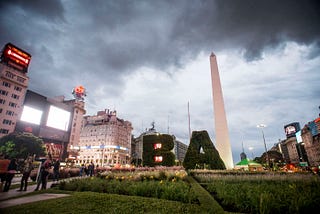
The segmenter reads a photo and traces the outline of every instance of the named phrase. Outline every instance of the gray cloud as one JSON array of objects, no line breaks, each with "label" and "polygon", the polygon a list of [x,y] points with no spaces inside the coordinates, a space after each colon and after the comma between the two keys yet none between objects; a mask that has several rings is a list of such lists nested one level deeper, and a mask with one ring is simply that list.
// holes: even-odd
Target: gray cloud
[{"label": "gray cloud", "polygon": [[[247,0],[238,1],[224,0],[204,0],[196,1],[174,0],[151,1],[117,0],[50,1],[32,0],[28,1],[18,0],[0,1],[0,47],[9,41],[32,54],[32,59],[29,72],[30,80],[30,89],[48,96],[64,95],[71,96],[71,89],[78,84],[82,84],[88,89],[87,104],[88,108],[99,108],[102,101],[111,105],[119,99],[126,100],[125,91],[130,77],[142,69],[148,68],[143,75],[153,75],[154,71],[165,73],[172,82],[164,82],[167,88],[162,88],[152,81],[153,86],[142,88],[148,84],[140,81],[131,90],[148,90],[153,87],[153,93],[175,94],[166,89],[178,81],[177,74],[182,72],[186,65],[204,53],[208,55],[211,51],[229,53],[240,58],[234,65],[226,63],[229,69],[222,70],[223,86],[227,88],[224,92],[227,106],[230,110],[230,117],[241,123],[250,123],[249,119],[258,116],[257,109],[266,111],[281,100],[287,100],[290,105],[294,105],[294,97],[301,99],[303,104],[319,96],[318,82],[319,78],[318,72],[301,68],[286,68],[297,70],[295,74],[282,72],[279,65],[269,68],[258,68],[250,74],[241,68],[233,70],[243,57],[249,64],[263,60],[267,53],[284,52],[287,42],[292,42],[309,47],[305,59],[317,61],[320,51],[320,9],[318,1],[306,0],[261,1]],[[184,108],[181,103],[188,100],[179,100],[184,94],[179,92],[176,97],[158,103],[152,92],[132,98],[128,105],[136,106],[139,102],[149,106],[145,111],[152,113],[159,110],[157,105],[164,106],[169,102],[172,110]],[[210,97],[204,98],[196,104],[193,122],[194,127],[205,129],[212,121],[203,122],[203,118],[211,113],[212,104],[207,101]],[[175,112],[180,117],[175,117],[176,136],[186,139],[187,125],[181,124],[187,115]],[[179,87],[172,90],[187,90],[186,84],[190,84],[198,90],[197,78],[179,82]],[[273,116],[283,118],[285,109],[283,102]],[[288,93],[287,89],[290,85],[287,80],[299,82],[299,86]],[[136,108],[127,114],[135,118],[140,114]],[[247,111],[254,112],[245,118],[236,111]],[[167,115],[162,118],[162,129],[166,131],[165,119]],[[280,121],[273,126],[282,126],[285,121]],[[163,109],[164,114],[169,114],[170,109]],[[131,108],[118,106],[117,108],[126,110]],[[259,96],[259,91],[263,91],[264,96]],[[274,67],[279,68],[277,72],[273,71]],[[246,134],[252,136],[255,131]],[[235,111],[234,106],[240,106]],[[316,65],[309,65],[314,69]],[[147,118],[151,120],[154,115]],[[231,123],[231,127],[237,126]],[[148,124],[152,121],[143,122]]]}]

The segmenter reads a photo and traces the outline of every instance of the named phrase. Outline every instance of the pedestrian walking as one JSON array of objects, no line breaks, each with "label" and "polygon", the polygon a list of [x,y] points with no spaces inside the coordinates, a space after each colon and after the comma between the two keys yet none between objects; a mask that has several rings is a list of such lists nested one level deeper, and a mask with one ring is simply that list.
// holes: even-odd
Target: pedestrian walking
[{"label": "pedestrian walking", "polygon": [[24,165],[22,172],[22,175],[20,189],[17,191],[27,191],[28,181],[29,178],[32,170],[34,169],[33,163],[34,157],[30,156],[25,160]]},{"label": "pedestrian walking", "polygon": [[58,159],[54,162],[53,167],[53,181],[59,181],[59,180],[60,172],[59,174],[60,166],[60,161]]},{"label": "pedestrian walking", "polygon": [[12,180],[17,171],[18,166],[16,158],[12,158],[10,162],[8,168],[6,176],[5,184],[3,192],[8,192],[10,188]]},{"label": "pedestrian walking", "polygon": [[0,192],[4,191],[3,190],[3,186],[5,182],[6,178],[6,176],[8,168],[10,161],[6,155],[2,154],[0,156]]}]

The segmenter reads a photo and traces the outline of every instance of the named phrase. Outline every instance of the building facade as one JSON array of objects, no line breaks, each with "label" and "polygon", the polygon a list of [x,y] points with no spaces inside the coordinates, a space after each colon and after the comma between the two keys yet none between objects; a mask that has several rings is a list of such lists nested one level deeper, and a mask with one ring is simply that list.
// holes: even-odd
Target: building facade
[{"label": "building facade", "polygon": [[120,119],[117,116],[116,111],[104,110],[106,111],[99,111],[97,115],[91,116],[85,116],[83,120],[80,138],[78,145],[73,146],[73,150],[78,150],[78,155],[76,159],[76,164],[82,164],[93,163],[100,166],[106,166],[123,165],[130,164],[131,158],[131,133],[133,129],[131,122]]},{"label": "building facade", "polygon": [[73,100],[65,100],[65,96],[59,96],[52,98],[48,98],[31,90],[27,90],[20,119],[17,122],[15,129],[18,132],[29,132],[38,137],[43,138],[47,153],[50,153],[54,159],[64,160],[68,158],[71,146],[80,139],[81,124],[82,118],[85,112],[84,106],[84,102]]},{"label": "building facade", "polygon": [[[154,127],[154,123],[152,123],[152,127],[147,130],[141,134],[140,135],[139,137],[133,138],[132,145],[132,150],[131,154],[132,158],[132,162],[136,165],[141,165],[143,161],[143,137],[147,135],[153,135],[162,134],[158,132],[157,132],[155,128]],[[173,136],[174,147],[172,151],[174,153],[175,157],[175,161],[178,165],[182,163],[183,161],[188,148],[188,146],[180,141],[179,142],[173,134],[172,138]]]},{"label": "building facade", "polygon": [[320,118],[318,118],[313,121],[312,121],[307,124],[302,128],[301,135],[304,146],[305,151],[307,155],[310,167],[311,166],[320,166]]},{"label": "building facade", "polygon": [[21,117],[22,108],[29,81],[29,77],[27,76],[28,66],[31,59],[31,55],[9,43],[5,45],[1,53],[0,62],[0,138],[11,133],[14,131],[17,121]]}]

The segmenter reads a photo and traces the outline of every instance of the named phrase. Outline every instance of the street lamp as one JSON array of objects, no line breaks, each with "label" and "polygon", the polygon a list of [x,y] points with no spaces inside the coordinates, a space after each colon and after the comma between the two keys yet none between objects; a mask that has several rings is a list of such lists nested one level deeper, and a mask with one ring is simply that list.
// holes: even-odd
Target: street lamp
[{"label": "street lamp", "polygon": [[269,156],[267,152],[267,148],[264,134],[263,129],[263,128],[268,127],[264,124],[261,124],[257,125],[257,128],[261,128],[263,139],[265,149],[266,155],[266,159],[268,169],[269,167]]}]

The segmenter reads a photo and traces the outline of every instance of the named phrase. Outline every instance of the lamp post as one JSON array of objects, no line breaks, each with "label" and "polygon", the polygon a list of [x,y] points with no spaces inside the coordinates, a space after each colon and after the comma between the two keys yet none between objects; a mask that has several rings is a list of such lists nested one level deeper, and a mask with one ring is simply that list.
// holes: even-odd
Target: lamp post
[{"label": "lamp post", "polygon": [[266,160],[268,169],[269,167],[269,156],[267,152],[267,148],[266,144],[265,137],[263,130],[263,128],[268,127],[264,124],[260,124],[256,126],[258,127],[256,128],[261,128],[263,139],[265,149],[266,155]]}]

